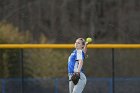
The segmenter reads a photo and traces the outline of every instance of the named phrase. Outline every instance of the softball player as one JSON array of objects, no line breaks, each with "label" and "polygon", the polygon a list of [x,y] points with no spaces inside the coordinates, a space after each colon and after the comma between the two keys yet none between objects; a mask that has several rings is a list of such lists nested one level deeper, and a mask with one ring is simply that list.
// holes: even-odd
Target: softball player
[{"label": "softball player", "polygon": [[80,78],[77,84],[75,86],[74,83],[71,81],[69,81],[69,89],[69,93],[82,93],[83,90],[86,84],[87,79],[86,78],[85,74],[83,72],[83,61],[85,57],[85,54],[87,50],[87,44],[89,43],[85,42],[86,41],[82,38],[78,38],[75,43],[75,49],[71,54],[69,57],[68,62],[68,72],[69,80],[71,79],[73,73],[75,73],[75,72],[80,74]]}]

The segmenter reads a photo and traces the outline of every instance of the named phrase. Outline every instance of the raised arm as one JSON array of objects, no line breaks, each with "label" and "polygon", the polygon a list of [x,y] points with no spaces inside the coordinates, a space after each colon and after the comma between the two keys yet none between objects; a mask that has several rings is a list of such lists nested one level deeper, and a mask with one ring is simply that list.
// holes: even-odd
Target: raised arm
[{"label": "raised arm", "polygon": [[84,46],[83,50],[86,55],[87,52],[87,48],[88,42],[85,42],[85,46]]}]

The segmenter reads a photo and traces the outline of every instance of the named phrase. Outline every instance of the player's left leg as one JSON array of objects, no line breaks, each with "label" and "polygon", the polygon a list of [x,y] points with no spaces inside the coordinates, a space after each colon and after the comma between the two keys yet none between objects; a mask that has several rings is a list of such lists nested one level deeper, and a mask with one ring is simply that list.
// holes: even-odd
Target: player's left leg
[{"label": "player's left leg", "polygon": [[80,73],[80,78],[78,83],[76,84],[78,85],[75,85],[72,93],[82,93],[83,90],[85,86],[87,81],[86,77],[84,73]]},{"label": "player's left leg", "polygon": [[69,93],[73,93],[74,85],[72,81],[69,81]]},{"label": "player's left leg", "polygon": [[[71,81],[69,81],[69,89],[69,93],[73,93],[74,83]],[[69,80],[71,79],[72,75],[69,75]]]}]

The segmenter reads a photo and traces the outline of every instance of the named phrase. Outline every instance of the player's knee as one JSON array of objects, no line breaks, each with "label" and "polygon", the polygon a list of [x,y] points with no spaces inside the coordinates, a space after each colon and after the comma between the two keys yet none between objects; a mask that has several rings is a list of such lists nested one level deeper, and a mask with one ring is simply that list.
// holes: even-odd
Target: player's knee
[{"label": "player's knee", "polygon": [[75,90],[73,90],[73,93],[79,93],[79,91]]},{"label": "player's knee", "polygon": [[73,91],[73,93],[76,93],[76,91]]}]

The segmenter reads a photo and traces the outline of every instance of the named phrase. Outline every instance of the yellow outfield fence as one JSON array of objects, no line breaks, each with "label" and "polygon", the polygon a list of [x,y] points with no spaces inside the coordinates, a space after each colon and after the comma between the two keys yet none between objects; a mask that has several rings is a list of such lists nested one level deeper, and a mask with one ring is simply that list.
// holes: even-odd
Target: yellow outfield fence
[{"label": "yellow outfield fence", "polygon": [[[0,44],[0,48],[74,48],[74,44]],[[90,44],[89,43],[88,48],[140,48],[140,44]]]}]

